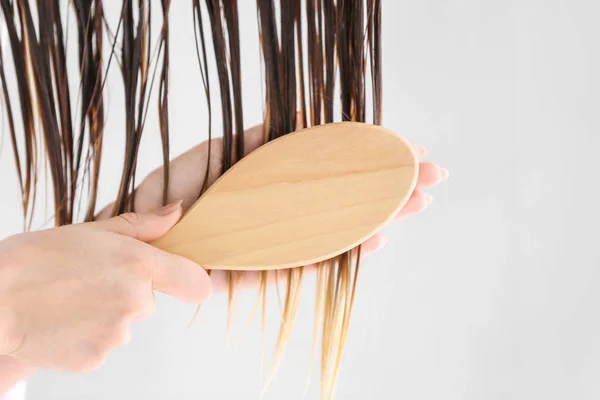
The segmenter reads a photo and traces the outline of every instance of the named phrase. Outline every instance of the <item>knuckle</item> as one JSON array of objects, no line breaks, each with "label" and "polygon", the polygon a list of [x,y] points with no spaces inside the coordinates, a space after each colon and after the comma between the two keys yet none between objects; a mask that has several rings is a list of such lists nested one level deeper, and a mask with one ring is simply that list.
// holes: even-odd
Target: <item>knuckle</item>
[{"label": "knuckle", "polygon": [[117,323],[113,325],[111,329],[106,333],[103,344],[106,349],[112,349],[123,345],[129,342],[130,338],[130,332],[129,325],[127,321],[122,320]]},{"label": "knuckle", "polygon": [[123,326],[116,332],[115,341],[115,347],[122,346],[130,342],[131,338],[130,330],[128,326]]},{"label": "knuckle", "polygon": [[72,369],[76,372],[90,372],[95,370],[101,367],[105,362],[107,355],[107,353],[102,346],[95,344],[91,344],[86,347],[85,356],[75,361],[74,366]]},{"label": "knuckle", "polygon": [[136,317],[141,318],[143,319],[148,317],[154,313],[156,309],[156,302],[153,298],[143,303],[145,304],[141,307],[136,315]]},{"label": "knuckle", "polygon": [[141,281],[145,282],[150,276],[151,264],[148,256],[142,247],[140,247],[135,243],[125,243],[118,253],[113,255],[113,259],[108,262],[114,265],[120,267],[123,274],[121,282],[126,285],[125,290],[131,290],[130,285],[139,285]]},{"label": "knuckle", "polygon": [[123,220],[130,224],[135,224],[138,220],[139,218],[137,214],[132,212],[129,212],[118,215],[120,216]]},{"label": "knuckle", "polygon": [[141,318],[145,318],[153,313],[156,307],[156,303],[152,292],[148,288],[144,288],[144,290],[138,289],[136,293],[131,296],[130,297],[125,308],[123,317],[128,318],[132,318],[136,319]]}]

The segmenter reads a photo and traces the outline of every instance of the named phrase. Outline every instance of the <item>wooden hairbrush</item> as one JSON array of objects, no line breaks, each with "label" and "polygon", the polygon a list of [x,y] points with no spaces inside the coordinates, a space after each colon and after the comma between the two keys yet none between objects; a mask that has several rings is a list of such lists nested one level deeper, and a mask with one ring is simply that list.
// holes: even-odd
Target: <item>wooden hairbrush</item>
[{"label": "wooden hairbrush", "polygon": [[320,262],[341,254],[364,242],[395,216],[407,201],[417,183],[418,161],[412,145],[395,133],[379,126],[354,122],[341,122],[316,126],[285,135],[262,146],[238,162],[215,182],[183,216],[171,230],[152,244],[161,249],[187,258],[207,269],[242,270],[265,270],[289,268]]}]

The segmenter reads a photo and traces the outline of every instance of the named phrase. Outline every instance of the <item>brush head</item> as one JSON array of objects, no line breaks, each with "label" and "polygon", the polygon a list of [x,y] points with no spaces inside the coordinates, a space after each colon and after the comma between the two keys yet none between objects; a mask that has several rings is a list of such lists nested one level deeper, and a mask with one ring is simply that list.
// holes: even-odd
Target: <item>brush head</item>
[{"label": "brush head", "polygon": [[341,254],[364,242],[394,217],[408,200],[416,184],[418,172],[418,161],[412,145],[395,133],[379,126],[354,122],[341,122],[317,126],[285,135],[264,145],[237,163],[208,189],[169,232],[152,244],[158,248],[187,258],[208,269],[241,270],[269,270],[297,267],[323,261]]}]

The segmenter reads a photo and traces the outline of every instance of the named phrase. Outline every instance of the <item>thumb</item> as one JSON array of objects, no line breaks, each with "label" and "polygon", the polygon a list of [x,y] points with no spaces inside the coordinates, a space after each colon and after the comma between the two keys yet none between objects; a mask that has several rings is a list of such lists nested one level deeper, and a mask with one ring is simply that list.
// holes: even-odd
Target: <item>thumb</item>
[{"label": "thumb", "polygon": [[151,213],[126,213],[109,219],[92,222],[95,227],[107,231],[134,238],[141,241],[148,242],[154,241],[162,236],[177,223],[182,214],[181,200],[158,209]]}]

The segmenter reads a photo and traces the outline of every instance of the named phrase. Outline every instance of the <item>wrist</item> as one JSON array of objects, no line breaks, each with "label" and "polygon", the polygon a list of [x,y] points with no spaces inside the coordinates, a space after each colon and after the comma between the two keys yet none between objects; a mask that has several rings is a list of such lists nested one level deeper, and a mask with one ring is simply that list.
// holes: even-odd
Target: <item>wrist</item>
[{"label": "wrist", "polygon": [[5,239],[0,242],[0,357],[8,356],[11,352],[15,350],[14,342],[15,312],[15,294],[13,290],[16,276],[15,271],[18,275],[19,268],[14,265],[14,252],[10,250],[12,246],[7,243],[11,239]]}]

